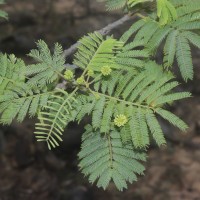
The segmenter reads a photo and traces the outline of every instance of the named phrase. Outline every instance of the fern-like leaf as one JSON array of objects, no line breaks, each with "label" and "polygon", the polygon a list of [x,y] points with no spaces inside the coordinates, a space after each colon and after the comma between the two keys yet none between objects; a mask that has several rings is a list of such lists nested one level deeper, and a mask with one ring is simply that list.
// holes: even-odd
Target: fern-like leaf
[{"label": "fern-like leaf", "polygon": [[76,106],[76,101],[73,95],[75,95],[75,89],[73,93],[69,94],[63,90],[57,89],[60,92],[56,94],[51,96],[51,97],[48,101],[46,106],[40,111],[38,115],[39,123],[36,123],[36,129],[35,133],[36,135],[37,141],[46,142],[47,142],[49,150],[50,149],[54,148],[59,145],[58,141],[62,141],[61,137],[67,124],[74,119],[74,115],[73,111],[75,110]]},{"label": "fern-like leaf", "polygon": [[[157,22],[157,19],[154,14],[150,15],[150,16],[140,20],[133,24],[128,31],[124,33],[121,39],[126,42],[127,41],[134,37],[133,42],[143,41],[146,48],[147,48],[151,55],[154,55],[156,51],[162,44],[164,41],[164,60],[163,58],[164,67],[167,68],[171,67],[174,63],[175,57],[177,61],[182,76],[185,81],[193,79],[193,66],[191,56],[191,50],[189,44],[190,42],[194,45],[199,48],[200,46],[200,37],[198,31],[196,31],[200,29],[200,9],[199,2],[195,0],[192,4],[188,1],[184,1],[182,0],[178,1],[158,0],[158,8],[157,13],[160,18],[162,26]],[[169,3],[175,8],[170,10]],[[177,16],[176,14],[174,9],[176,9]],[[166,6],[163,5],[166,4]]]},{"label": "fern-like leaf", "polygon": [[188,125],[175,115],[172,113],[166,110],[164,110],[160,108],[158,109],[156,109],[156,113],[160,115],[163,118],[168,121],[172,124],[180,129],[180,130],[185,131],[186,131],[186,130],[188,127]]},{"label": "fern-like leaf", "polygon": [[[169,73],[163,73],[157,64],[150,62],[145,66],[146,70],[136,74],[134,72],[118,73],[117,78],[109,77],[98,82],[93,93],[95,97],[85,104],[86,106],[91,108],[90,112],[92,115],[92,124],[93,128],[98,130],[102,133],[108,133],[111,127],[118,126],[121,137],[123,141],[128,142],[127,140],[132,141],[134,146],[138,148],[142,148],[149,145],[149,134],[152,135],[158,145],[164,144],[165,143],[163,131],[159,128],[159,124],[155,114],[157,109],[165,110],[164,108],[166,104],[170,104],[174,101],[185,98],[190,97],[190,93],[184,92],[173,93],[171,90],[179,84],[175,81],[173,81],[173,76]],[[125,116],[125,121],[115,123],[115,119],[120,116]],[[175,118],[171,122],[168,118],[164,117],[163,118],[174,124]],[[154,126],[150,124],[151,119],[154,120]],[[122,75],[118,82],[115,80],[119,78],[120,74]],[[80,112],[82,113],[82,108],[80,108]]]},{"label": "fern-like leaf", "polygon": [[170,1],[166,0],[157,0],[157,15],[159,18],[159,23],[162,25],[166,25],[167,23],[177,19],[177,13],[176,9],[172,3]]},{"label": "fern-like leaf", "polygon": [[177,59],[180,69],[182,76],[186,82],[188,79],[192,80],[193,78],[193,65],[192,60],[191,51],[188,40],[183,36],[181,34],[177,39],[177,48],[176,52]]},{"label": "fern-like leaf", "polygon": [[41,40],[39,40],[37,44],[38,49],[31,50],[31,51],[28,55],[32,58],[37,62],[39,63],[35,64],[32,64],[27,67],[27,70],[26,75],[30,77],[30,78],[27,83],[30,85],[37,85],[40,87],[42,87],[55,82],[59,79],[58,78],[62,76],[61,73],[64,69],[65,59],[63,55],[63,51],[61,46],[60,45],[56,43],[55,46],[53,55],[52,56],[50,50],[45,42]]},{"label": "fern-like leaf", "polygon": [[129,70],[133,71],[133,69],[142,68],[143,68],[146,62],[148,61],[149,57],[149,53],[148,51],[144,49],[144,43],[141,41],[137,43],[130,43],[123,46],[120,52],[116,54],[115,62],[125,70]]},{"label": "fern-like leaf", "polygon": [[159,146],[160,146],[166,143],[166,141],[164,137],[163,132],[156,118],[155,114],[151,111],[149,111],[148,113],[147,111],[146,117],[147,123],[151,132],[153,137],[158,145]]},{"label": "fern-like leaf", "polygon": [[145,153],[137,152],[139,151],[134,150],[132,144],[125,144],[127,145],[122,144],[120,137],[120,133],[118,131],[114,130],[107,134],[102,134],[98,131],[94,131],[90,125],[88,125],[85,132],[82,137],[82,141],[83,141],[79,155],[80,162],[79,165],[83,173],[87,176],[89,176],[89,181],[92,183],[97,182],[97,186],[106,189],[110,182],[113,181],[118,189],[121,191],[125,188],[127,188],[127,182],[132,183],[137,180],[137,174],[143,174],[144,170],[143,165],[138,161],[145,161],[146,159]]},{"label": "fern-like leaf", "polygon": [[97,32],[96,32],[84,37],[79,41],[80,45],[78,47],[78,51],[75,56],[74,63],[76,65],[86,70],[92,70],[96,72],[100,72],[102,68],[103,67],[108,65],[112,68],[119,68],[114,61],[116,52],[120,50],[123,45],[123,43],[116,40],[111,37],[106,38],[105,40],[102,35]]},{"label": "fern-like leaf", "polygon": [[47,101],[49,98],[55,91],[48,92],[46,88],[44,88],[39,90],[34,88],[31,88],[25,84],[18,86],[20,85],[18,85],[9,90],[6,91],[6,93],[0,96],[0,115],[1,113],[0,122],[3,124],[10,124],[15,118],[20,122],[22,122],[27,115],[28,113],[30,117],[31,117],[35,116],[39,109],[46,105]]},{"label": "fern-like leaf", "polygon": [[14,87],[18,86],[18,87],[25,82],[25,67],[26,69],[24,62],[20,59],[18,59],[13,55],[0,54],[0,64],[1,68],[0,73],[0,95],[3,95],[8,90],[13,88]]},{"label": "fern-like leaf", "polygon": [[178,32],[179,31],[175,30],[171,32],[167,38],[166,43],[164,47],[164,66],[167,68],[171,67],[173,65],[176,52],[176,41],[178,40],[176,40],[178,33]]}]

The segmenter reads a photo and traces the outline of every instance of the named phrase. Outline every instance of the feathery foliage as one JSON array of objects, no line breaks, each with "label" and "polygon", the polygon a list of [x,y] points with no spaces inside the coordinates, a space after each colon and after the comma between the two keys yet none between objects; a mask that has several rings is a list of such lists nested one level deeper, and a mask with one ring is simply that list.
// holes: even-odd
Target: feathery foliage
[{"label": "feathery foliage", "polygon": [[159,23],[162,25],[168,24],[170,22],[177,19],[177,13],[175,8],[172,3],[168,0],[157,0],[157,15],[159,19]]},{"label": "feathery foliage", "polygon": [[37,141],[43,141],[47,142],[49,150],[50,149],[54,148],[57,146],[59,146],[58,141],[62,141],[61,137],[64,130],[68,123],[73,120],[74,113],[73,112],[76,108],[76,99],[74,98],[75,92],[75,90],[73,93],[69,94],[67,92],[60,89],[57,89],[60,94],[58,95],[57,93],[51,96],[44,107],[39,113],[38,115],[39,123],[36,123],[36,129],[35,133],[36,135]]},{"label": "feathery foliage", "polygon": [[[199,48],[200,35],[199,35],[197,30],[200,29],[200,5],[199,1],[194,1],[191,5],[191,1],[184,1],[180,0],[179,3],[176,0],[168,2],[167,0],[158,0],[158,16],[160,16],[160,20],[158,23],[155,15],[150,15],[143,19],[133,24],[133,26],[120,38],[125,42],[129,40],[134,35],[134,41],[142,40],[146,43],[144,45],[148,50],[151,55],[155,55],[155,53],[159,48],[163,42],[165,42],[163,51],[164,53],[163,62],[165,68],[169,68],[173,65],[175,58],[176,58],[182,76],[185,81],[193,79],[193,67],[190,43],[194,45]],[[167,14],[163,9],[166,7],[162,5],[166,3],[173,5],[173,9],[168,7],[172,15]],[[168,16],[162,17],[162,12]],[[169,18],[167,17],[172,16]]]},{"label": "feathery foliage", "polygon": [[145,153],[135,150],[131,144],[123,144],[120,138],[120,134],[117,130],[113,129],[110,133],[106,134],[102,134],[98,131],[93,130],[92,126],[86,125],[86,130],[82,137],[82,143],[81,150],[79,154],[80,161],[79,165],[83,173],[87,176],[89,176],[89,181],[92,183],[97,182],[97,186],[106,189],[111,180],[113,181],[117,188],[121,191],[125,188],[127,188],[127,182],[132,183],[137,180],[137,174],[141,175],[144,171],[144,166],[138,161],[145,161],[146,159]]},{"label": "feathery foliage", "polygon": [[126,45],[122,42],[112,38],[113,37],[108,37],[105,39],[97,32],[96,32],[84,37],[79,41],[80,45],[78,47],[78,51],[75,56],[74,62],[73,63],[79,67],[85,70],[85,71],[92,70],[97,73],[101,71],[104,66],[108,66],[112,69],[127,69],[133,70],[133,67],[141,68],[144,64],[149,58],[149,52],[143,49],[143,42],[136,43],[134,42]]},{"label": "feathery foliage", "polygon": [[[126,116],[128,120],[124,125],[118,128],[122,139],[125,143],[132,141],[135,148],[142,148],[150,145],[149,136],[150,133],[151,135],[159,146],[165,143],[164,135],[156,117],[161,114],[157,110],[161,110],[165,111],[165,105],[177,100],[190,97],[190,93],[186,92],[181,92],[175,93],[170,91],[179,84],[173,80],[174,77],[170,74],[163,73],[160,69],[161,67],[153,63],[147,63],[146,70],[137,74],[128,71],[126,75],[123,71],[113,73],[113,75],[95,83],[93,92],[94,96],[93,98],[88,98],[88,102],[80,109],[81,116],[88,113],[92,115],[92,127],[96,130],[100,130],[101,133],[109,133],[114,125],[115,125],[114,120],[117,116],[122,115]],[[187,125],[182,120],[175,116],[168,114],[170,115],[164,115],[166,120],[170,122],[176,121],[179,123],[172,123],[183,131],[187,130]],[[166,116],[170,116],[170,118],[166,117]],[[90,109],[85,109],[86,107]]]},{"label": "feathery foliage", "polygon": [[38,85],[40,87],[46,86],[48,84],[54,83],[59,80],[58,79],[65,68],[64,63],[65,65],[65,59],[63,55],[63,51],[61,46],[57,43],[55,45],[54,52],[52,56],[50,50],[45,42],[41,40],[39,40],[37,44],[38,50],[37,49],[31,50],[31,51],[28,55],[36,61],[39,63],[35,64],[32,64],[27,66],[26,75],[30,77],[31,77],[28,81],[27,83],[32,86],[34,85]]},{"label": "feathery foliage", "polygon": [[[79,166],[81,170],[89,179],[91,183],[96,183],[98,187],[105,189],[112,181],[120,191],[127,187],[127,183],[132,183],[137,180],[137,175],[144,172],[143,163],[146,159],[146,152],[152,140],[159,146],[167,143],[161,126],[158,119],[161,118],[185,132],[188,127],[185,122],[167,109],[175,101],[185,99],[192,95],[188,92],[175,92],[174,90],[179,84],[172,72],[172,66],[177,62],[182,76],[185,81],[193,79],[193,66],[190,44],[200,49],[200,0],[189,1],[185,0],[100,0],[105,2],[108,10],[118,9],[120,8],[132,15],[136,12],[139,19],[118,39],[111,36],[104,37],[98,32],[90,33],[78,41],[78,48],[73,60],[73,64],[80,68],[79,73],[67,67],[61,45],[56,44],[52,53],[46,43],[40,39],[37,43],[37,49],[32,50],[28,55],[33,58],[35,63],[27,65],[21,60],[12,55],[0,54],[0,124],[11,124],[14,119],[21,123],[26,116],[39,118],[35,129],[35,135],[38,141],[47,143],[49,150],[57,147],[62,140],[62,136],[68,124],[73,121],[80,122],[87,115],[91,120],[86,127],[86,131],[83,135],[81,149],[79,156],[80,161]],[[157,53],[163,46],[163,63],[159,65],[156,62]],[[5,1],[0,0],[0,5]]]},{"label": "feathery foliage", "polygon": [[118,51],[122,48],[123,43],[116,40],[111,37],[104,39],[102,35],[97,32],[96,32],[84,37],[79,41],[80,45],[78,47],[78,51],[75,56],[76,57],[74,60],[74,64],[85,70],[92,70],[96,72],[100,72],[102,67],[108,65],[112,68],[116,68],[120,67],[116,65],[115,60],[115,56]]},{"label": "feathery foliage", "polygon": [[27,114],[31,117],[35,116],[39,109],[46,105],[49,97],[54,91],[47,91],[47,88],[40,89],[36,88],[32,88],[27,85],[26,83],[19,85],[8,90],[2,95],[0,97],[0,112],[1,114],[0,119],[0,123],[5,124],[10,124],[16,117],[19,122],[23,121]]},{"label": "feathery foliage", "polygon": [[4,94],[8,90],[13,88],[14,87],[19,86],[25,82],[25,64],[21,59],[17,59],[12,53],[12,55],[0,54],[0,64],[1,68],[0,73],[0,95]]},{"label": "feathery foliage", "polygon": [[[54,92],[47,87],[49,82],[50,83],[54,82],[58,79],[58,75],[54,73],[59,70],[64,69],[64,65],[65,61],[62,55],[62,49],[60,45],[56,44],[54,54],[51,58],[50,52],[47,46],[43,41],[39,41],[38,46],[39,50],[32,50],[29,55],[37,59],[42,64],[30,65],[27,68],[24,63],[21,59],[17,59],[14,55],[6,55],[0,54],[0,64],[1,68],[0,77],[0,96],[0,109],[1,117],[0,119],[2,124],[10,124],[15,118],[20,122],[22,122],[28,113],[30,117],[35,116],[40,109],[47,104],[48,99]],[[50,66],[49,68],[50,64],[55,65],[55,71]],[[58,68],[57,70],[56,65]]]}]

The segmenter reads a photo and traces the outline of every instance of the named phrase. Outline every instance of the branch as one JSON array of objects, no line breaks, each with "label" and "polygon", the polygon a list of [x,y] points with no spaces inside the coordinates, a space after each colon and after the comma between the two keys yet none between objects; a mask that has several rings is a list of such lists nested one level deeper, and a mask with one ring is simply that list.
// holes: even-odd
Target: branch
[{"label": "branch", "polygon": [[[121,19],[120,19],[114,22],[99,30],[96,31],[103,35],[108,35],[112,30],[117,28],[122,25],[126,22],[130,20],[131,18],[132,20],[132,17],[128,15],[123,16]],[[75,53],[76,50],[79,44],[78,43],[78,42],[74,44],[69,48],[64,51],[64,56],[67,57]]]}]

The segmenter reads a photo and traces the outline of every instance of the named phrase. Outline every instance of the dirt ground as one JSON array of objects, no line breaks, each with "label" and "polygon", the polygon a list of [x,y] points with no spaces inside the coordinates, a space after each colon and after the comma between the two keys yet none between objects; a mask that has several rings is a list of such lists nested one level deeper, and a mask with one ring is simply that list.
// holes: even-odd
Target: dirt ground
[{"label": "dirt ground", "polygon": [[[22,124],[13,123],[10,127],[0,127],[0,200],[113,200],[119,200],[123,199],[130,200],[200,200],[200,83],[200,50],[194,49],[193,54],[195,69],[195,77],[194,81],[183,84],[178,89],[192,92],[194,97],[174,104],[171,109],[175,113],[187,122],[190,128],[184,135],[177,130],[167,124],[163,123],[163,128],[168,139],[168,146],[162,149],[152,146],[148,155],[148,161],[146,165],[146,172],[144,177],[140,177],[138,182],[129,186],[128,190],[119,193],[111,183],[107,191],[91,186],[77,168],[78,161],[77,156],[80,146],[80,136],[83,131],[84,122],[78,126],[71,124],[66,132],[64,136],[64,141],[59,148],[53,151],[48,151],[45,144],[37,143],[33,135],[34,125],[34,120],[27,120]],[[91,4],[88,6],[89,0],[12,0],[8,0],[8,4],[4,7],[9,13],[10,19],[8,23],[4,21],[0,22],[0,50],[4,52],[14,53],[23,58],[28,51],[36,45],[33,43],[39,39],[44,39],[51,46],[56,42],[60,42],[64,48],[67,48],[83,35],[91,31],[96,30],[117,19],[122,15],[118,12],[106,13],[102,4],[98,4],[95,0],[90,0]],[[119,35],[123,30],[123,28],[114,32],[115,35]]]}]

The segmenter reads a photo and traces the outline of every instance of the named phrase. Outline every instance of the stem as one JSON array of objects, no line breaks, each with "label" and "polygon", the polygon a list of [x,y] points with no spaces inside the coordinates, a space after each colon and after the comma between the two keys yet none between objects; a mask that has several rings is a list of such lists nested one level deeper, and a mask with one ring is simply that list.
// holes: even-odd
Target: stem
[{"label": "stem", "polygon": [[[111,99],[116,101],[125,103],[127,105],[137,106],[138,107],[152,109],[154,112],[155,108],[151,106],[145,105],[140,104],[131,102],[118,98],[114,97],[98,92],[92,90],[89,86],[93,83],[95,82],[95,78],[94,80],[89,83],[88,83],[84,85],[82,85],[84,89],[84,90],[82,89],[83,92],[87,91],[91,92],[95,97],[95,94],[98,94],[99,96],[103,96],[107,98],[107,99]],[[79,89],[81,88],[78,88],[78,85],[73,84],[76,86],[76,90],[77,88]]]},{"label": "stem", "polygon": [[135,15],[143,19],[144,19],[148,18],[140,13],[136,13]]},{"label": "stem", "polygon": [[[95,76],[95,80],[94,78],[91,82],[87,83],[90,85],[93,83],[94,83],[96,82],[94,81],[99,81],[101,77],[102,75],[103,74],[99,74],[96,78]],[[98,79],[99,79],[99,80],[98,80]]]},{"label": "stem", "polygon": [[57,71],[55,72],[62,78],[67,81],[65,77],[63,76],[64,75]]},{"label": "stem", "polygon": [[125,104],[139,107],[146,108],[154,110],[154,107],[140,104],[131,102],[124,100],[114,97],[101,93],[94,91],[89,88],[89,91],[93,94],[97,94],[101,96],[103,96],[109,99],[112,99],[116,101],[125,103]]},{"label": "stem", "polygon": [[112,147],[110,135],[107,135],[107,136],[109,147],[110,158],[111,164],[111,168],[113,168],[113,156]]},{"label": "stem", "polygon": [[90,76],[88,74],[86,81],[88,83]]}]

